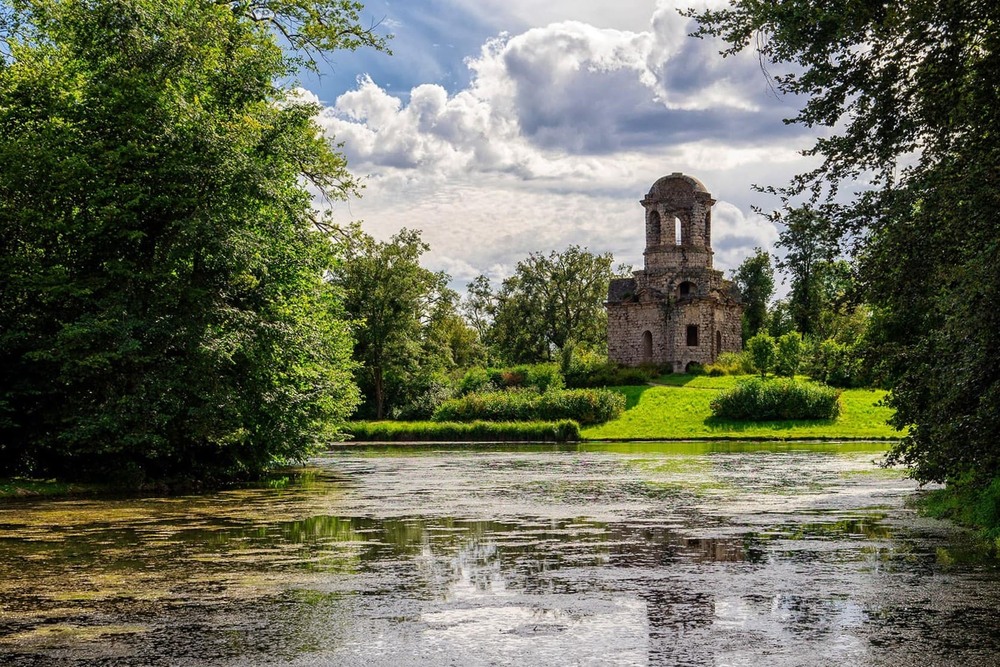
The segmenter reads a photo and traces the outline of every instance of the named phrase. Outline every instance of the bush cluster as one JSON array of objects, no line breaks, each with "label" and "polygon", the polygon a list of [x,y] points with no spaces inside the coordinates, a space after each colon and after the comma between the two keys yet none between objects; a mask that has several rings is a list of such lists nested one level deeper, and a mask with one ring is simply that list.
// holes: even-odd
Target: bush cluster
[{"label": "bush cluster", "polygon": [[719,354],[715,362],[704,367],[704,372],[711,376],[734,375],[746,375],[754,373],[755,371],[752,361],[747,353],[743,352],[724,352]]},{"label": "bush cluster", "polygon": [[566,386],[572,388],[596,388],[614,386],[644,385],[661,373],[656,366],[628,367],[623,367],[610,363],[603,363],[598,365],[575,365],[568,370],[565,377]]},{"label": "bush cluster", "polygon": [[840,412],[839,391],[827,386],[784,378],[765,380],[753,378],[738,383],[736,387],[721,393],[711,403],[711,409],[714,416],[721,418],[752,421],[765,421],[811,419],[834,419]]},{"label": "bush cluster", "polygon": [[459,382],[457,394],[463,396],[468,394],[509,389],[533,389],[539,392],[562,388],[564,384],[563,377],[557,364],[524,364],[516,366],[499,368],[473,368],[467,371]]},{"label": "bush cluster", "polygon": [[616,418],[625,410],[625,395],[610,390],[590,389],[552,390],[541,393],[522,389],[516,390],[479,392],[446,401],[439,406],[432,417],[436,421],[453,421],[466,422],[478,420],[489,421],[522,421],[571,419],[583,424],[599,423]]},{"label": "bush cluster", "polygon": [[476,421],[470,422],[395,422],[389,421],[367,422],[352,422],[348,424],[346,430],[354,440],[366,442],[379,441],[385,442],[418,441],[428,442],[441,441],[459,442],[463,441],[494,442],[570,442],[580,440],[580,425],[572,420],[559,421],[501,422]]},{"label": "bush cluster", "polygon": [[855,346],[837,341],[833,339],[826,339],[814,345],[813,353],[806,369],[812,377],[833,386],[849,388],[869,385],[872,379],[865,366],[859,350]]}]

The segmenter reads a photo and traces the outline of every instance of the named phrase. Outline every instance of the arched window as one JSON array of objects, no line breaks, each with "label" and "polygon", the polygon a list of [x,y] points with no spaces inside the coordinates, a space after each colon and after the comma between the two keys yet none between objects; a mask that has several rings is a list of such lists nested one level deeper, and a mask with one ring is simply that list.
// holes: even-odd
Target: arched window
[{"label": "arched window", "polygon": [[675,216],[673,219],[674,225],[675,234],[674,236],[676,245],[682,245],[682,227],[681,220]]},{"label": "arched window", "polygon": [[678,297],[685,297],[690,296],[694,294],[696,290],[696,285],[689,281],[683,281],[678,288]]},{"label": "arched window", "polygon": [[651,363],[652,359],[652,336],[651,332],[647,330],[642,335],[642,363]]},{"label": "arched window", "polygon": [[716,331],[715,336],[715,354],[716,356],[721,353],[722,349],[722,336],[721,331]]}]

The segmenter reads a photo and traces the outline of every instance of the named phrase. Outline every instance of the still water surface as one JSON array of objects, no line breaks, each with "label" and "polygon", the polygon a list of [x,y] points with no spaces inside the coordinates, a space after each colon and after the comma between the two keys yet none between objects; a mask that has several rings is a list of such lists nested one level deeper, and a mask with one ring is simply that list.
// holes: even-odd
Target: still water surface
[{"label": "still water surface", "polygon": [[342,450],[317,460],[305,476],[286,485],[187,497],[14,502],[0,505],[0,664],[7,665],[923,665],[1000,665],[1000,568],[975,550],[961,530],[916,515],[906,504],[918,490],[901,472],[876,468],[880,445],[772,445],[675,443],[512,447],[485,451],[414,448]]}]

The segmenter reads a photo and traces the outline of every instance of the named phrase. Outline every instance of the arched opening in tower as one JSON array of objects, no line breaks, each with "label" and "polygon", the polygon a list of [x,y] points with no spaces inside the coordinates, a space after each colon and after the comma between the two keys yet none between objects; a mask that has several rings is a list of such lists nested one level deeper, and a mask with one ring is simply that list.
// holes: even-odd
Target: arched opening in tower
[{"label": "arched opening in tower", "polygon": [[651,363],[652,359],[652,336],[651,332],[647,330],[642,335],[642,363]]}]

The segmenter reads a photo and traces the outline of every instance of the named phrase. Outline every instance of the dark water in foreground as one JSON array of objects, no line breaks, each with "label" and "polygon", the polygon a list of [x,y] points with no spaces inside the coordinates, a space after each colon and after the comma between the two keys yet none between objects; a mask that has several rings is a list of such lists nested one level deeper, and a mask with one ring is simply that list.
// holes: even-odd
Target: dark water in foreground
[{"label": "dark water in foreground", "polygon": [[672,665],[1000,665],[1000,568],[970,548],[962,531],[915,515],[905,504],[916,488],[898,472],[875,468],[879,445],[634,444],[512,448],[487,451],[351,450],[322,458],[305,478],[287,486],[179,498],[41,501],[0,505],[0,665]]}]

